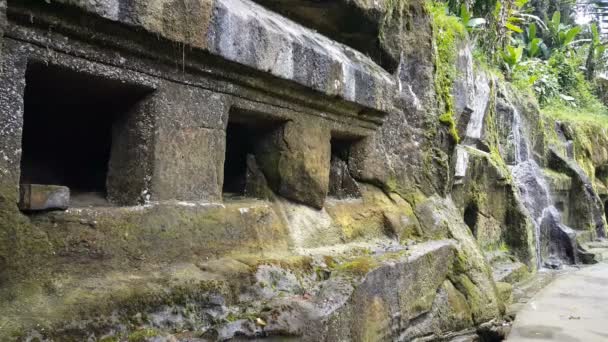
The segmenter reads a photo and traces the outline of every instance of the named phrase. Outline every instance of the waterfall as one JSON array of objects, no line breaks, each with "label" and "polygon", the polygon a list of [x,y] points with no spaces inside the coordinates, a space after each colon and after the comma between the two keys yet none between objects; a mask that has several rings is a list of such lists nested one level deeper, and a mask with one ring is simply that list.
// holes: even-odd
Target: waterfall
[{"label": "waterfall", "polygon": [[[570,237],[571,230],[561,223],[561,216],[554,204],[547,184],[541,169],[532,156],[530,145],[521,116],[517,108],[511,105],[513,112],[512,130],[509,139],[513,149],[513,164],[510,169],[524,204],[532,219],[535,229],[535,240],[537,265],[540,269],[543,265],[543,254],[550,254],[557,257],[561,257],[563,247],[560,241],[550,241],[555,239],[560,240],[565,236]],[[547,253],[542,253],[545,248]],[[570,250],[570,254],[575,252]]]}]

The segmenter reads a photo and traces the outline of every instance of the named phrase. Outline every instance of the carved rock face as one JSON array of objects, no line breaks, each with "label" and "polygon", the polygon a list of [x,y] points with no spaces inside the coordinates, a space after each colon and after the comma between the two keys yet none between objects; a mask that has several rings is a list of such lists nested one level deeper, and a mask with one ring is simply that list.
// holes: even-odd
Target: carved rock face
[{"label": "carved rock face", "polygon": [[289,199],[318,208],[322,208],[328,192],[330,157],[329,130],[320,125],[305,125],[294,122],[289,122],[266,137],[259,144],[256,153],[260,167],[268,179],[270,187],[277,193]]}]

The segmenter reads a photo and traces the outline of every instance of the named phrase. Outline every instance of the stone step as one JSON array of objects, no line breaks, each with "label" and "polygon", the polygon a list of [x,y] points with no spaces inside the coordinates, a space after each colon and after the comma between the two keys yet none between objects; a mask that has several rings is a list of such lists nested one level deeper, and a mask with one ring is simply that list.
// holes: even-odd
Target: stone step
[{"label": "stone step", "polygon": [[529,273],[528,267],[524,264],[520,262],[499,262],[492,264],[494,281],[499,282],[504,282],[512,284],[522,281]]},{"label": "stone step", "polygon": [[513,257],[509,253],[499,250],[494,250],[490,251],[486,251],[485,254],[486,260],[491,264],[507,263],[515,261]]},{"label": "stone step", "polygon": [[584,245],[582,245],[583,249],[579,250],[579,257],[584,264],[594,264],[603,261],[608,260],[608,248],[599,248],[587,247]]},{"label": "stone step", "polygon": [[593,241],[582,244],[583,245],[587,248],[604,248],[608,249],[608,240],[595,240],[597,241]]},{"label": "stone step", "polygon": [[598,262],[606,260],[608,260],[608,249],[600,248],[592,248],[587,251],[595,255],[596,259]]},{"label": "stone step", "polygon": [[20,195],[19,208],[24,211],[64,210],[68,208],[70,201],[70,191],[68,187],[54,185],[32,184],[26,184],[24,183],[20,185]]}]

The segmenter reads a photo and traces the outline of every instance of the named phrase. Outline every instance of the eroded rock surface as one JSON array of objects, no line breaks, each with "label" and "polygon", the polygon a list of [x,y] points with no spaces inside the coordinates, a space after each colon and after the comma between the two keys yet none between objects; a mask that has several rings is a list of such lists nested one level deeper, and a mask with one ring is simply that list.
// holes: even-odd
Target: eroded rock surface
[{"label": "eroded rock surface", "polygon": [[[475,64],[468,41],[456,41],[459,74],[450,92],[455,98],[452,128],[439,119],[444,112],[435,84],[438,69],[434,25],[426,1],[192,0],[61,0],[48,2],[11,0],[0,18],[2,41],[0,85],[0,313],[0,340],[189,341],[272,338],[312,341],[468,340],[505,335],[505,307],[512,299],[513,286],[547,260],[554,265],[602,255],[594,239],[605,234],[604,201],[608,200],[608,154],[602,130],[544,123],[536,104]],[[19,194],[42,173],[46,190],[54,181],[76,193],[97,194],[99,198],[75,209],[62,203],[38,206],[68,210],[34,214],[18,210]],[[95,146],[74,158],[69,147],[55,148],[46,135],[30,134],[29,122],[45,116],[58,118],[50,131],[56,136],[80,136],[71,147]],[[100,174],[93,183],[86,177],[64,180],[82,167],[81,174]],[[36,155],[50,155],[60,163],[47,163]]]}]

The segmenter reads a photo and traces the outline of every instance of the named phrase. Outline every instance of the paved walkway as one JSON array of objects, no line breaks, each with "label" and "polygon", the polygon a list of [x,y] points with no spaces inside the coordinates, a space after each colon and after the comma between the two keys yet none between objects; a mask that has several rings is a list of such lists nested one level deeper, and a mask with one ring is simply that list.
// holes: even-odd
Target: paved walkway
[{"label": "paved walkway", "polygon": [[541,291],[518,313],[511,332],[507,340],[511,342],[574,341],[589,342],[608,342],[608,263],[602,263],[560,277]]}]

